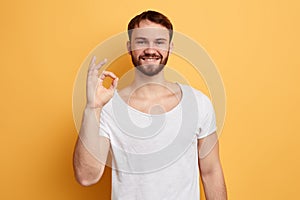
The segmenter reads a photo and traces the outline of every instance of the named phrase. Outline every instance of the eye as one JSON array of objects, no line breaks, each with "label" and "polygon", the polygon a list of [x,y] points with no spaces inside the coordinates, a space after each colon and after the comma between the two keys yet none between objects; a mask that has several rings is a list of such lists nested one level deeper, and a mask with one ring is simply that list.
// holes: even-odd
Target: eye
[{"label": "eye", "polygon": [[136,44],[141,45],[147,44],[146,43],[146,41],[142,40],[138,40],[137,39]]},{"label": "eye", "polygon": [[159,40],[155,42],[157,45],[164,45],[166,42],[162,40]]}]

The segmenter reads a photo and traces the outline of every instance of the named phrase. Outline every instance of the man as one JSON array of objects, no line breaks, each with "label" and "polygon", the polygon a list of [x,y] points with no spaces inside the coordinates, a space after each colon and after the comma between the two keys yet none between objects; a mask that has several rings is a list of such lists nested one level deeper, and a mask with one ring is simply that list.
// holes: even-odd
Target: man
[{"label": "man", "polygon": [[[222,200],[227,199],[226,189],[219,157],[214,111],[211,103],[207,97],[202,93],[189,86],[170,82],[165,79],[163,70],[173,46],[172,40],[173,28],[171,23],[163,14],[153,11],[147,11],[133,18],[128,25],[128,31],[129,39],[127,47],[135,67],[135,77],[132,83],[120,91],[116,90],[118,79],[116,75],[111,72],[105,71],[98,77],[98,69],[105,64],[105,60],[96,65],[96,57],[91,60],[87,81],[87,103],[84,112],[81,127],[74,154],[74,169],[76,178],[80,184],[87,186],[97,183],[103,174],[105,164],[109,162],[112,167],[112,199],[117,200],[121,199],[128,200],[136,199],[149,200],[159,199],[182,200],[195,200],[200,198],[199,191],[199,173],[203,182],[206,199],[211,200]],[[113,78],[112,85],[108,89],[101,85],[106,77]]]}]

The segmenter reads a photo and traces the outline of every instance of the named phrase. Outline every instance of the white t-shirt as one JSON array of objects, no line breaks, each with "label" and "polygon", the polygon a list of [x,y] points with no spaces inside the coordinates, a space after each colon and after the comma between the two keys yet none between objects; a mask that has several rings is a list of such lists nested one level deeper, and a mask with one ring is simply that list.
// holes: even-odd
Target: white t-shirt
[{"label": "white t-shirt", "polygon": [[101,113],[99,134],[110,139],[112,158],[112,200],[200,200],[197,139],[203,138],[216,131],[215,113],[212,105],[209,99],[201,92],[187,85],[179,84],[182,92],[182,98],[177,106],[171,110],[163,114],[153,115],[141,112],[129,106],[123,101],[116,91],[114,96],[103,108]]}]

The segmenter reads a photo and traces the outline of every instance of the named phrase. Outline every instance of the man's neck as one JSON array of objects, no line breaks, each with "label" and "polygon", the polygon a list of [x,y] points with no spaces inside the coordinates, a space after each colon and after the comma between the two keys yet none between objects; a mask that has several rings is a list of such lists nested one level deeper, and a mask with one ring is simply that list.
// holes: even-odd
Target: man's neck
[{"label": "man's neck", "polygon": [[159,94],[165,92],[171,83],[166,80],[164,76],[164,72],[163,70],[157,74],[153,76],[148,76],[142,73],[137,69],[135,69],[135,76],[134,80],[130,85],[132,93],[134,90],[135,95],[147,96],[151,96]]}]

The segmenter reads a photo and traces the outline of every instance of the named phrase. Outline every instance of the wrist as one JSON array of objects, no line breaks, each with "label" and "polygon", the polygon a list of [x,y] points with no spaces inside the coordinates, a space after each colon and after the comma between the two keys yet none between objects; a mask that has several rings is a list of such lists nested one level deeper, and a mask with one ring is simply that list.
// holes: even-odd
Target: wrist
[{"label": "wrist", "polygon": [[103,108],[105,106],[103,105],[99,105],[95,106],[95,105],[86,104],[85,109],[90,110],[98,110]]},{"label": "wrist", "polygon": [[101,111],[103,107],[102,106],[100,107],[93,107],[87,106],[84,108],[84,112],[87,113],[97,113],[101,112]]},{"label": "wrist", "polygon": [[102,108],[103,107],[99,107],[93,108],[95,107],[86,106],[84,110],[84,116],[89,118],[94,116],[94,117],[97,121],[98,122],[99,122],[100,112],[101,114]]}]

